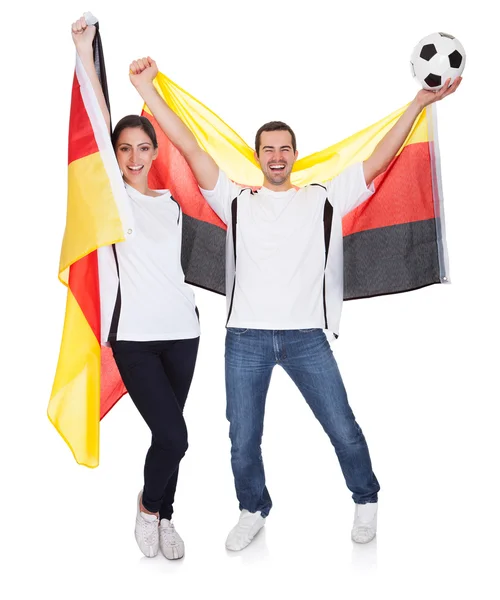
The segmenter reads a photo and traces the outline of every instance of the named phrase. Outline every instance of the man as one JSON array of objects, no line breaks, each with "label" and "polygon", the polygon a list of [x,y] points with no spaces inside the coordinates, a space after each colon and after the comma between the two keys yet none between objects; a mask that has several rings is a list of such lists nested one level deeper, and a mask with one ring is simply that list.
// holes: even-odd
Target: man
[{"label": "man", "polygon": [[210,156],[200,148],[194,136],[157,93],[152,83],[157,73],[156,64],[148,57],[131,63],[130,78],[164,132],[186,159],[206,200],[228,228],[226,266],[226,285],[228,308],[226,343],[226,374],[227,416],[230,423],[231,458],[236,490],[241,512],[239,520],[227,537],[226,548],[236,551],[245,548],[263,526],[272,504],[265,480],[261,451],[265,402],[273,367],[279,363],[294,381],[332,442],[355,504],[355,515],[351,536],[354,542],[366,543],[375,538],[379,484],[373,472],[365,438],[351,411],[339,371],[323,330],[330,330],[337,336],[343,297],[343,264],[342,217],[371,196],[373,180],[387,168],[408,136],[413,124],[424,107],[453,93],[460,83],[460,77],[449,87],[449,80],[439,92],[420,91],[404,113],[366,161],[351,166],[324,185],[315,184],[299,189],[293,188],[290,177],[297,154],[295,135],[289,126],[281,122],[269,122],[258,130],[255,142],[255,158],[263,171],[264,185],[258,192],[240,187],[229,180]]}]

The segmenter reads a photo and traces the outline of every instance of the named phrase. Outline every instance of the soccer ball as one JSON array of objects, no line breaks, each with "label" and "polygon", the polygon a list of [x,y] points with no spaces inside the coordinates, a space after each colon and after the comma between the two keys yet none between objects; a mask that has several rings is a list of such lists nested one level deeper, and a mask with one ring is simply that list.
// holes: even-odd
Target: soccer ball
[{"label": "soccer ball", "polygon": [[424,89],[436,91],[442,87],[447,79],[451,78],[450,85],[464,71],[466,55],[463,46],[454,36],[440,32],[424,37],[415,47],[411,55],[410,64],[413,77],[419,82]]}]

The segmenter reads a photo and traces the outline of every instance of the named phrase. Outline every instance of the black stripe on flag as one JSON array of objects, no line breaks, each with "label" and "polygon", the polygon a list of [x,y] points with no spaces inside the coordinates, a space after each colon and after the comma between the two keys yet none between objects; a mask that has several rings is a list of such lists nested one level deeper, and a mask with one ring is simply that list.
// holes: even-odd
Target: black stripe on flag
[{"label": "black stripe on flag", "polygon": [[409,291],[440,282],[438,251],[436,236],[436,223],[434,219],[426,220],[363,231],[344,237],[344,299],[347,300]]},{"label": "black stripe on flag", "polygon": [[217,226],[183,214],[183,221],[181,262],[187,283],[224,295],[225,291],[225,255],[226,231]]},{"label": "black stripe on flag", "polygon": [[[436,221],[431,219],[411,223],[379,228],[352,234],[344,237],[344,299],[347,300],[409,291],[440,282],[438,251],[436,236]],[[184,270],[186,282],[223,295],[225,294],[225,248],[226,232],[220,227],[183,215],[182,265]]]}]

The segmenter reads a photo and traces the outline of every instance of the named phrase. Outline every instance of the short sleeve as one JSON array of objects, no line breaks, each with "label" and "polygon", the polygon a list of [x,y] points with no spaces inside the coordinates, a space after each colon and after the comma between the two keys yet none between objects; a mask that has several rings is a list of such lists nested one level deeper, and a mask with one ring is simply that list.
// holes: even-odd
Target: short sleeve
[{"label": "short sleeve", "polygon": [[227,225],[230,219],[231,205],[232,200],[237,197],[242,188],[236,184],[232,182],[222,170],[219,170],[219,176],[215,188],[212,190],[206,190],[199,187],[202,194],[210,206],[223,222]]},{"label": "short sleeve", "polygon": [[327,183],[327,192],[330,203],[334,206],[339,207],[342,218],[343,217],[372,196],[375,190],[373,184],[367,187],[364,176],[363,167],[363,163],[359,162],[348,167],[337,176]]}]

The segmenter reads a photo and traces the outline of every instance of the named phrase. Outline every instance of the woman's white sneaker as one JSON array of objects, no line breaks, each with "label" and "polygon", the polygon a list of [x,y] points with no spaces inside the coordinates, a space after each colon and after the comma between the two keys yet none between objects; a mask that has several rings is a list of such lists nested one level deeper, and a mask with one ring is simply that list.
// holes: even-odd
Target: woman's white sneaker
[{"label": "woman's white sneaker", "polygon": [[159,533],[158,528],[159,524],[159,520],[157,516],[152,514],[148,514],[140,511],[140,505],[141,493],[139,493],[137,504],[137,511],[135,529],[135,536],[137,543],[143,554],[147,557],[153,557],[157,555],[159,547]]},{"label": "woman's white sneaker", "polygon": [[182,539],[176,530],[172,522],[164,518],[160,520],[159,536],[160,540],[159,544],[164,557],[170,560],[174,560],[182,558],[185,550],[184,543]]},{"label": "woman's white sneaker", "polygon": [[354,521],[351,536],[352,540],[357,543],[365,544],[374,539],[377,529],[377,517],[378,503],[369,503],[365,504],[355,504],[355,510]]},{"label": "woman's white sneaker", "polygon": [[237,524],[230,532],[226,541],[226,549],[233,551],[238,551],[243,549],[249,545],[255,536],[265,524],[265,518],[261,516],[261,512],[252,513],[245,509],[241,511],[239,520]]}]

